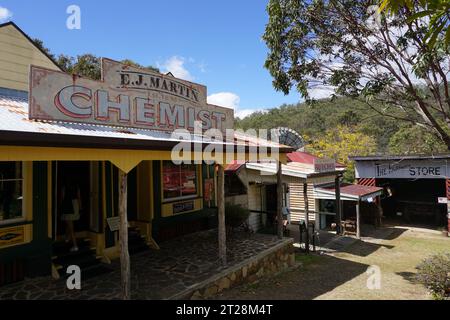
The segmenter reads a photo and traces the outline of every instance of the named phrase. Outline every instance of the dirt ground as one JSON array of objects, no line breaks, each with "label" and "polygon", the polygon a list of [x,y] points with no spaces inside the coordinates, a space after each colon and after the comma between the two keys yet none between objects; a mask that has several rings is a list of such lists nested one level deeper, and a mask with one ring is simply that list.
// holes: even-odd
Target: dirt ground
[{"label": "dirt ground", "polygon": [[[400,300],[431,299],[425,288],[415,281],[416,266],[426,257],[434,253],[450,251],[450,239],[434,231],[415,228],[387,227],[373,232],[370,237],[365,238],[350,245],[341,252],[305,255],[301,253],[297,253],[298,266],[294,269],[270,278],[266,278],[255,284],[240,286],[221,293],[215,299],[298,299],[302,300],[319,299],[363,299]],[[380,270],[381,275],[378,288],[373,274],[367,273],[370,266],[372,270]],[[367,282],[372,289],[368,288]]]}]

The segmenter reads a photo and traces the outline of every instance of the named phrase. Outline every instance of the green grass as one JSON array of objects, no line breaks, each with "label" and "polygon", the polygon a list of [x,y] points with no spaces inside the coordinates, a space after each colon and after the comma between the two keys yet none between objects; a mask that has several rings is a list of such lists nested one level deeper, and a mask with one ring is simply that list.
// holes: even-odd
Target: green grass
[{"label": "green grass", "polygon": [[312,264],[315,264],[321,261],[322,259],[322,257],[315,254],[296,254],[295,259],[296,262],[298,262],[302,263],[303,266],[306,267]]}]

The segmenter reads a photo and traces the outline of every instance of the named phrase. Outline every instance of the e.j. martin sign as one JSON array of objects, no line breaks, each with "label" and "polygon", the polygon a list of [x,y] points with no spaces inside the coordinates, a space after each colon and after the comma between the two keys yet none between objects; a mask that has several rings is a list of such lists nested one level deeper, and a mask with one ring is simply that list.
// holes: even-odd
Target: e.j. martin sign
[{"label": "e.j. martin sign", "polygon": [[102,61],[102,81],[96,81],[31,65],[30,77],[29,119],[54,121],[81,122],[105,125],[132,127],[157,130],[170,131],[181,128],[193,131],[198,122],[204,130],[214,128],[222,131],[233,126],[234,114],[232,109],[207,104],[207,94],[205,86],[147,70],[128,66],[105,58]]}]

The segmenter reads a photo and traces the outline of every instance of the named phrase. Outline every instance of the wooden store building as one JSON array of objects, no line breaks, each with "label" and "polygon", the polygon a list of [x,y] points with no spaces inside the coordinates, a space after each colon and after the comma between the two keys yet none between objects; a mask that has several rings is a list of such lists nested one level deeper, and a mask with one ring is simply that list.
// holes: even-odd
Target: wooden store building
[{"label": "wooden store building", "polygon": [[400,223],[432,227],[448,231],[450,227],[450,187],[449,154],[432,155],[368,156],[356,156],[351,159],[355,161],[355,175],[359,185],[367,186],[380,187],[384,189],[381,204],[384,216],[389,219]]},{"label": "wooden store building", "polygon": [[[134,230],[126,235],[130,254],[146,245],[157,249],[159,242],[184,234],[219,226],[219,234],[224,230],[223,205],[223,165],[207,164],[203,160],[217,160],[204,155],[206,142],[201,135],[190,135],[190,140],[173,136],[173,131],[179,127],[191,134],[197,122],[201,123],[201,131],[212,127],[221,131],[233,127],[233,110],[208,104],[205,86],[150,71],[127,66],[109,59],[102,59],[102,80],[96,81],[65,73],[50,57],[34,45],[29,37],[12,22],[0,25],[0,284],[30,276],[54,274],[58,272],[55,259],[62,248],[58,246],[65,234],[65,227],[61,219],[61,200],[67,180],[79,186],[80,218],[73,224],[77,237],[83,239],[94,252],[95,257],[107,262],[122,255],[125,251],[119,236],[127,225]],[[196,164],[173,164],[172,151],[181,141],[191,147],[190,155],[201,161]],[[214,145],[231,147],[233,155],[239,143],[214,141]],[[277,144],[276,149],[283,154],[292,149]],[[224,243],[219,240],[219,253],[223,256]],[[251,151],[244,142],[245,157]],[[126,216],[121,216],[125,208]]]}]

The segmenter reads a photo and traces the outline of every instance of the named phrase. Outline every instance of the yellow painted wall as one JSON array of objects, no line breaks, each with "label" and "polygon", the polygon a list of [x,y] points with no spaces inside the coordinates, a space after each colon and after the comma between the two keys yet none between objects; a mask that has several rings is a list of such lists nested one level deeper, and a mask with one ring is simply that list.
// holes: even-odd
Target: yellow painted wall
[{"label": "yellow painted wall", "polygon": [[61,70],[55,64],[32,43],[13,25],[9,24],[0,28],[0,87],[24,91],[28,91],[29,85],[29,66],[32,64],[56,70]]}]

